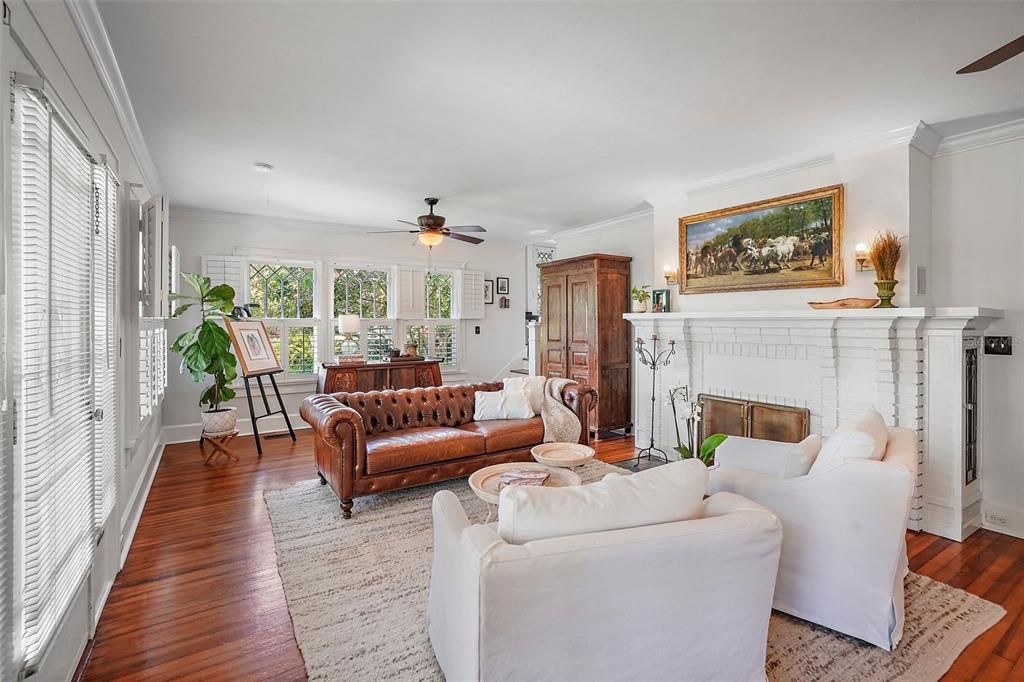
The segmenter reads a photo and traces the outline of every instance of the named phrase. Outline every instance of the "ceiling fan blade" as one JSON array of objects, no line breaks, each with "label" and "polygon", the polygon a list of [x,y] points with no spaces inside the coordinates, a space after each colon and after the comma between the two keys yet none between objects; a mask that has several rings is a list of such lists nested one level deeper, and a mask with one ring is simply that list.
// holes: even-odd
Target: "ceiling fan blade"
[{"label": "ceiling fan blade", "polygon": [[484,240],[480,238],[462,234],[454,233],[450,233],[445,236],[457,240],[465,242],[472,244],[481,244]]},{"label": "ceiling fan blade", "polygon": [[419,227],[419,224],[410,221],[399,219],[396,221],[402,223],[409,225],[416,226],[414,227]]},{"label": "ceiling fan blade", "polygon": [[486,229],[481,226],[477,225],[464,225],[462,226],[451,226],[446,228],[452,231],[463,232],[486,232]]},{"label": "ceiling fan blade", "polygon": [[1024,52],[1024,35],[1014,40],[982,57],[974,62],[962,68],[955,73],[959,74],[964,74],[980,72],[990,69]]},{"label": "ceiling fan blade", "polygon": [[421,230],[385,230],[383,231],[374,231],[364,233],[366,234],[407,234],[411,233],[414,234],[418,234]]}]

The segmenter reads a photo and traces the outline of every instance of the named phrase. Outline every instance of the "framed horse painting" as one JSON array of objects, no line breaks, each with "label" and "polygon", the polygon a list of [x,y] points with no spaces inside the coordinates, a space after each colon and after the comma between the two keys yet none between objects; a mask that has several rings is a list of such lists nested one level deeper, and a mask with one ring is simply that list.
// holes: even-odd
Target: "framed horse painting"
[{"label": "framed horse painting", "polygon": [[679,223],[680,293],[685,294],[811,287],[841,286],[843,282],[841,247],[843,220],[843,185],[837,185],[680,218]]}]

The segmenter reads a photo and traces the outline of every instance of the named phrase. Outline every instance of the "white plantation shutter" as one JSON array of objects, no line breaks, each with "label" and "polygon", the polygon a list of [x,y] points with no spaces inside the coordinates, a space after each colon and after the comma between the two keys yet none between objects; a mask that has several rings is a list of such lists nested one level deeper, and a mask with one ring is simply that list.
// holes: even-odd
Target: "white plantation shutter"
[{"label": "white plantation shutter", "polygon": [[458,285],[458,295],[455,299],[457,303],[457,308],[452,317],[459,319],[484,319],[484,272],[463,270],[458,273],[457,281]]},{"label": "white plantation shutter", "polygon": [[28,666],[38,660],[87,573],[91,562],[94,540],[92,329],[92,165],[60,121],[50,113],[46,104],[26,89],[18,88],[15,164],[15,262],[19,264],[19,309],[16,320],[21,359],[14,379],[19,388],[18,433],[20,461],[23,555],[21,600],[23,621],[22,650]]},{"label": "white plantation shutter", "polygon": [[93,359],[96,409],[95,418],[94,499],[95,524],[98,528],[104,524],[115,506],[118,486],[119,423],[117,408],[117,371],[118,359],[117,300],[118,282],[117,254],[118,212],[117,181],[108,169],[96,165],[94,169],[94,221],[93,254],[94,304],[93,328],[94,344]]},{"label": "white plantation shutter", "polygon": [[400,268],[397,272],[397,286],[395,287],[397,300],[397,319],[421,319],[424,315],[425,300],[424,293],[424,274],[422,270],[404,269]]},{"label": "white plantation shutter", "polygon": [[241,305],[244,300],[244,292],[246,288],[246,283],[244,269],[245,263],[243,258],[227,256],[203,256],[202,261],[202,274],[210,278],[214,284],[226,283],[235,290],[235,305]]}]

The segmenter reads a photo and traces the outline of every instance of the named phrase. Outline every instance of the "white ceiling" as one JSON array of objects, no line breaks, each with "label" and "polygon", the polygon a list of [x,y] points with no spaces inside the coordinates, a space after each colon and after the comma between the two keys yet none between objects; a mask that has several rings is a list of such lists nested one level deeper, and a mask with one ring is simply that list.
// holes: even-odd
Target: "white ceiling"
[{"label": "white ceiling", "polygon": [[[422,196],[437,195],[450,224],[480,223],[501,237],[522,238],[534,230],[557,231],[636,211],[650,198],[711,176],[915,123],[970,117],[1024,107],[1024,55],[981,75],[955,76],[953,71],[1024,32],[1024,2],[910,3],[506,3],[194,2],[101,0],[101,12],[143,132],[172,205],[383,227],[422,213]],[[267,161],[277,168],[268,176],[251,170],[253,161]]]}]

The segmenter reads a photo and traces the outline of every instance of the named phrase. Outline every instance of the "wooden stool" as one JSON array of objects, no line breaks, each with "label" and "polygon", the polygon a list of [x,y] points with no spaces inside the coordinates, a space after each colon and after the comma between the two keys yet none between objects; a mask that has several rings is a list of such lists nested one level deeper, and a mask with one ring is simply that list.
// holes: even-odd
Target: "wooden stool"
[{"label": "wooden stool", "polygon": [[239,435],[239,430],[234,430],[229,432],[218,434],[209,434],[203,433],[200,440],[200,447],[204,454],[206,454],[205,442],[209,442],[212,446],[214,450],[206,456],[205,464],[210,465],[221,454],[229,460],[239,461],[239,457],[232,452],[227,446],[233,439]]}]

